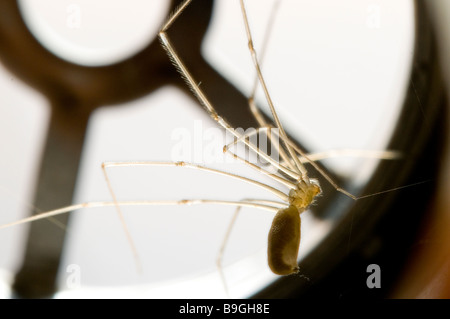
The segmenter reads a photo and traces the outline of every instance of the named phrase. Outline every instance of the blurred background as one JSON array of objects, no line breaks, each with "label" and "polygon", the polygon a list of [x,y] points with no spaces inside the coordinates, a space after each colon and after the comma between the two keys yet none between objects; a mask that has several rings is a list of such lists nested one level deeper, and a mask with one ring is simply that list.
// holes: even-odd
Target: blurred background
[{"label": "blurred background", "polygon": [[[439,70],[449,79],[449,5],[444,1],[339,1],[283,1],[246,1],[256,49],[261,50],[268,27],[271,32],[262,67],[275,103],[289,135],[311,153],[336,149],[381,150],[393,147],[407,156],[377,169],[378,160],[350,156],[320,162],[339,183],[359,196],[416,183],[424,183],[405,194],[396,191],[356,204],[324,185],[324,199],[303,215],[300,261],[304,260],[302,276],[288,277],[281,281],[268,270],[266,259],[266,238],[273,214],[244,208],[223,257],[226,284],[232,297],[278,297],[311,295],[338,298],[352,297],[449,298],[448,207],[447,193],[449,188],[448,140],[430,144],[445,124],[435,120],[445,114]],[[222,157],[221,151],[226,137],[200,106],[170,62],[155,35],[176,2],[137,1],[131,6],[118,1],[8,1],[1,3],[1,120],[0,196],[2,205],[1,224],[21,219],[33,212],[54,209],[74,203],[111,200],[101,169],[102,161],[190,161],[272,183],[247,167]],[[234,209],[229,207],[150,207],[124,207],[125,217],[144,269],[139,273],[123,228],[113,208],[87,209],[54,221],[46,221],[0,230],[2,297],[128,297],[161,298],[226,297],[225,288],[214,263]],[[194,1],[169,32],[178,51],[218,110],[235,127],[256,127],[246,103],[255,79],[238,1]],[[119,200],[154,200],[195,198],[240,200],[244,198],[276,199],[271,194],[227,178],[176,168],[135,167],[110,169],[110,180]],[[366,287],[366,267],[373,262],[381,265],[383,289],[376,292]],[[390,222],[389,234],[405,226],[400,247],[382,233]],[[256,101],[268,115],[267,104],[259,89]],[[397,181],[391,185],[380,181],[380,174]],[[414,149],[404,140],[415,141],[418,146]],[[435,35],[438,52],[430,39]],[[416,199],[417,212],[410,209]]]},{"label": "blurred background", "polygon": [[[447,138],[445,144],[442,169],[439,176],[439,186],[436,198],[431,207],[434,216],[423,228],[422,233],[416,242],[419,249],[410,259],[409,266],[402,277],[393,296],[401,298],[450,298],[450,252],[448,227],[450,226],[450,202],[447,195],[450,189],[449,177],[450,173],[450,141],[447,130]],[[445,84],[446,92],[450,92],[450,63],[449,59],[450,41],[450,25],[449,21],[450,5],[447,1],[425,1],[426,5],[431,15],[436,34],[439,52]]]}]

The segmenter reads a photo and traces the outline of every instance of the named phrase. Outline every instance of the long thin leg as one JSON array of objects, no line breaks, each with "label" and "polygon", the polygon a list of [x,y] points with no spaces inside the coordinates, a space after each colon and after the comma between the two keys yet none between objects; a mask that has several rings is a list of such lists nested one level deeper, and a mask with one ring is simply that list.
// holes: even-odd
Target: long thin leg
[{"label": "long thin leg", "polygon": [[267,134],[272,144],[276,147],[277,151],[287,167],[288,167],[292,170],[297,171],[300,175],[300,172],[290,158],[284,149],[284,147],[274,139],[271,128],[274,127],[268,123],[264,118],[257,107],[254,101],[253,97],[250,97],[248,101],[251,111],[253,115],[259,124],[260,128],[266,128],[269,132]]},{"label": "long thin leg", "polygon": [[[238,138],[240,138],[241,134],[232,128],[230,124],[220,117],[213,106],[204,93],[189,71],[172,45],[166,33],[167,30],[170,26],[187,6],[188,6],[191,0],[186,0],[175,12],[163,27],[159,33],[159,37],[163,46],[166,50],[173,63],[187,83],[211,117],[215,121],[226,130]],[[281,165],[275,161],[269,156],[263,152],[259,151],[256,146],[245,140],[243,142],[252,150],[257,153],[267,161],[271,163],[281,171],[295,179],[302,178],[299,174]]]},{"label": "long thin leg", "polygon": [[286,202],[288,201],[288,196],[279,190],[266,184],[238,175],[207,167],[196,164],[184,162],[156,162],[146,161],[144,162],[106,162],[102,164],[105,169],[111,167],[125,167],[148,166],[178,167],[181,167],[199,170],[234,178],[242,181],[262,188],[270,192],[282,200]]},{"label": "long thin leg", "polygon": [[229,148],[225,147],[224,148],[224,152],[226,152],[235,158],[235,159],[240,161],[254,169],[263,174],[286,186],[290,188],[296,188],[296,184],[288,180],[277,175],[271,173],[254,164],[232,152]]},{"label": "long thin leg", "polygon": [[225,292],[228,297],[230,296],[229,291],[229,290],[223,269],[222,259],[223,259],[224,252],[230,236],[231,232],[239,213],[241,207],[237,207],[234,213],[226,231],[225,235],[220,248],[218,254],[216,261],[216,265],[218,269]]},{"label": "long thin leg", "polygon": [[[343,149],[341,150],[331,150],[331,157],[346,156],[355,156],[388,160],[400,159],[401,155],[398,151],[377,151],[363,150]],[[230,153],[234,158],[243,162],[255,169],[268,176],[272,177],[281,183],[288,187],[295,185],[285,179],[281,180],[276,179],[277,176],[272,174],[253,164],[231,152],[226,145],[223,150]],[[425,182],[416,183],[382,191],[367,195],[359,196],[357,197],[349,193],[343,193],[355,200],[366,198],[413,186],[427,182],[429,181],[423,181]],[[321,160],[329,157],[326,150],[326,152],[308,154],[308,158],[300,157],[301,163],[311,163],[314,161]],[[329,177],[329,183],[337,189],[335,190],[347,192],[344,190],[340,190],[336,183]],[[324,173],[322,174],[325,178],[329,176]],[[266,128],[258,128],[262,130]],[[295,144],[292,145],[296,148]],[[232,142],[236,143],[237,141]]]},{"label": "long thin leg", "polygon": [[142,264],[137,250],[136,245],[135,245],[128,227],[121,209],[119,204],[118,206],[118,203],[117,198],[114,191],[113,190],[109,177],[107,173],[106,167],[103,163],[102,165],[102,169],[107,185],[109,191],[114,203],[115,203],[115,207],[121,223],[126,235],[129,244],[133,254],[138,273],[142,273]]},{"label": "long thin leg", "polygon": [[[298,171],[295,166],[294,166],[285,152],[282,146],[278,142],[272,133],[273,126],[267,124],[267,126],[262,126],[253,131],[249,132],[225,146],[224,147],[224,152],[229,152],[231,151],[230,147],[239,143],[244,141],[243,140],[248,138],[264,130],[266,131],[269,138],[273,146],[275,145],[277,151],[286,165],[288,167],[293,170]],[[265,121],[259,123],[266,123]],[[273,166],[271,162],[268,163]]]},{"label": "long thin leg", "polygon": [[[229,291],[228,287],[223,270],[223,256],[231,234],[232,229],[236,221],[240,211],[242,207],[238,206],[236,209],[228,226],[220,248],[218,254],[216,261],[216,264],[224,286],[226,294],[229,295]],[[260,200],[244,199],[243,201],[261,204],[279,205],[279,209],[280,208],[286,207],[286,204],[277,202]]]},{"label": "long thin leg", "polygon": [[[276,124],[280,131],[280,136],[285,143],[287,149],[293,159],[295,164],[302,173],[303,178],[307,178],[307,172],[305,168],[296,155],[294,150],[291,146],[287,141],[289,140],[279,119],[274,106],[268,90],[261,70],[256,51],[254,48],[253,43],[252,37],[245,7],[243,0],[240,0],[241,7],[248,40],[248,45],[251,56],[258,76],[259,81],[261,85],[272,113],[274,119]],[[337,185],[328,174],[327,174],[313,161],[309,159],[306,153],[299,149],[298,150],[302,157],[304,157],[336,190],[351,198],[355,200],[357,199],[357,197]]]},{"label": "long thin leg", "polygon": [[[267,88],[262,72],[260,68],[256,52],[254,48],[250,29],[246,12],[243,0],[241,0],[240,3],[247,35],[248,41],[248,45],[255,68],[261,85],[272,113],[276,126],[279,128],[281,137],[283,137],[286,141],[288,138],[280,121],[277,114],[270,95]],[[293,159],[296,166],[302,174],[303,179],[308,179],[307,169],[301,164],[293,149],[286,143],[285,144],[287,149],[289,153]]]},{"label": "long thin leg", "polygon": [[[272,8],[268,22],[266,28],[263,41],[262,46],[260,50],[260,55],[259,64],[262,66],[267,46],[269,42],[271,29],[273,31],[273,27],[277,13],[282,0],[276,0]],[[258,76],[256,76],[254,80],[253,88],[250,95],[248,99],[248,103],[251,111],[257,122],[259,123],[260,127],[269,127],[269,125],[265,119],[262,115],[255,103],[255,97],[259,82]],[[275,143],[277,151],[284,162],[289,169],[296,171],[300,174],[300,172],[295,165],[294,165],[281,144]],[[268,137],[273,143],[274,141],[270,130],[268,130]]]},{"label": "long thin leg", "polygon": [[[261,85],[272,113],[274,119],[276,124],[280,131],[280,136],[285,143],[287,149],[293,159],[295,164],[302,173],[302,177],[306,179],[307,177],[307,172],[305,167],[301,163],[294,150],[288,143],[288,138],[280,121],[277,114],[268,90],[260,67],[256,52],[253,45],[253,41],[243,0],[240,0],[241,7],[248,40],[248,45],[251,56]],[[355,200],[358,198],[352,194],[338,186],[315,162],[309,160],[308,156],[301,150],[301,155],[308,160],[311,164],[336,190]]]},{"label": "long thin leg", "polygon": [[[339,192],[355,200],[359,198],[343,189],[321,168],[314,162],[316,161],[330,157],[343,156],[354,156],[370,158],[386,159],[388,160],[401,158],[401,154],[396,151],[382,151],[360,150],[352,150],[348,149],[336,150],[332,150],[319,153],[315,153],[307,154],[288,138],[282,140],[287,143],[298,153],[300,157],[299,159],[302,164],[309,163]],[[266,122],[254,103],[250,103],[250,106],[255,117],[264,126],[259,129],[266,129],[273,128],[273,126]],[[289,163],[285,164],[289,166]]]},{"label": "long thin leg", "polygon": [[[393,160],[401,158],[401,154],[396,151],[380,151],[368,150],[346,149],[335,149],[329,150],[323,152],[319,152],[308,154],[308,157],[310,161],[317,161],[325,159],[333,158],[338,157],[346,157],[367,158],[371,158],[385,160]],[[303,164],[309,162],[307,159],[302,157],[300,160]]]},{"label": "long thin leg", "polygon": [[[28,209],[28,211],[32,212],[32,215],[38,214],[42,212],[42,210],[34,205],[25,201],[20,198],[15,194],[11,192],[6,188],[1,185],[0,186],[0,191],[5,194],[14,199],[16,202],[20,203]],[[49,219],[48,217],[48,221],[52,223],[57,227],[66,232],[70,232],[67,226],[58,220],[54,218],[50,217]]]},{"label": "long thin leg", "polygon": [[[277,14],[277,12],[281,3],[281,0],[277,0],[273,5],[271,11],[264,35],[262,46],[260,49],[260,52],[259,65],[262,66],[265,55],[266,49],[268,45],[271,33]],[[256,94],[257,89],[259,80],[257,76],[255,78],[252,91],[249,98],[249,101],[254,101]],[[265,125],[260,125],[263,126]]]},{"label": "long thin leg", "polygon": [[[190,73],[171,43],[166,33],[168,29],[178,16],[182,13],[192,0],[186,0],[175,12],[162,28],[159,33],[159,37],[163,46],[172,60],[175,66],[186,80],[188,84],[194,93],[213,119],[220,125],[239,139],[242,135],[236,131],[222,118],[218,115],[214,108]],[[282,140],[284,141],[289,152],[296,165],[302,173],[302,176],[295,172],[272,160],[268,155],[263,152],[259,152],[257,148],[251,143],[244,139],[243,141],[248,147],[289,176],[296,180],[307,177],[307,173],[305,168],[296,155],[292,147],[290,147],[286,133],[282,127],[275,110],[260,69],[256,53],[253,47],[251,35],[243,1],[241,0],[241,7],[243,12],[244,20],[249,41],[249,47],[259,79],[273,114],[275,122],[280,130]],[[297,152],[309,162],[336,190],[355,200],[358,198],[342,188],[323,170],[313,161],[309,159],[306,153],[298,148]]]},{"label": "long thin leg", "polygon": [[[44,219],[54,216],[70,212],[75,212],[87,208],[112,207],[117,205],[122,206],[162,206],[185,205],[194,205],[205,204],[231,206],[244,207],[250,207],[265,210],[274,213],[279,211],[281,203],[261,200],[258,200],[259,203],[240,201],[212,200],[198,199],[185,199],[183,200],[158,200],[136,201],[101,202],[90,202],[72,205],[57,209],[41,213],[19,220],[6,224],[0,225],[0,229],[3,229]],[[406,188],[430,182],[430,180],[424,181],[394,188],[368,195],[358,197],[357,199],[366,198],[395,191]]]},{"label": "long thin leg", "polygon": [[114,191],[107,172],[107,168],[114,167],[146,166],[173,166],[195,169],[230,177],[261,187],[273,193],[284,201],[288,201],[288,196],[280,191],[270,186],[248,178],[218,170],[190,163],[182,162],[110,162],[106,162],[102,164],[102,168],[106,182],[114,203],[116,203],[115,207],[126,235],[134,257],[138,272],[141,273],[142,269],[141,263],[138,252],[135,245],[126,223],[121,209]]},{"label": "long thin leg", "polygon": [[87,208],[93,208],[119,206],[162,206],[185,205],[192,205],[209,204],[214,205],[235,206],[250,207],[264,210],[275,213],[279,210],[279,206],[271,206],[267,200],[265,205],[262,200],[260,204],[251,202],[239,201],[213,200],[197,199],[186,199],[182,200],[158,200],[136,201],[100,202],[90,202],[72,205],[58,209],[45,212],[26,218],[6,224],[0,225],[0,229],[3,229],[44,219],[54,216],[71,212],[75,212]]},{"label": "long thin leg", "polygon": [[[298,148],[298,146],[289,139],[287,141],[294,149],[299,154],[301,163],[303,164],[312,161],[318,161],[320,160],[338,157],[347,157],[368,158],[372,158],[384,160],[390,160],[399,159],[402,157],[401,153],[397,151],[385,150],[381,151],[373,150],[347,149],[346,148],[340,149],[334,149],[321,152],[308,153],[307,155],[308,159],[300,155],[304,152]],[[261,131],[265,130],[267,131],[275,128],[268,123],[268,127],[261,127],[244,135],[240,138],[228,144],[224,147],[224,151],[230,152],[232,146],[240,142],[243,138],[247,138],[259,133]]]},{"label": "long thin leg", "polygon": [[[106,182],[114,203],[118,203],[118,201],[114,191],[107,172],[107,168],[114,167],[150,166],[163,166],[182,167],[205,171],[216,174],[234,178],[260,187],[267,190],[286,202],[288,201],[288,196],[282,192],[270,186],[254,180],[237,175],[191,163],[181,162],[106,162],[102,164],[102,168]],[[118,214],[131,247],[139,271],[141,271],[141,265],[138,253],[127,226],[122,212],[119,205],[115,205]]]}]

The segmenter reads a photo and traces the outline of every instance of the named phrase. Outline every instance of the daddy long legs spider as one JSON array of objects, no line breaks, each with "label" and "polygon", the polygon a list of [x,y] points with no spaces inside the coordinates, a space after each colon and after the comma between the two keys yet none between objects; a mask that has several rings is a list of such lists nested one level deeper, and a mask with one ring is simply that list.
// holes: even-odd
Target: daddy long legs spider
[{"label": "daddy long legs spider", "polygon": [[[120,189],[121,186],[116,183],[116,177],[113,175],[111,178],[112,182],[114,185],[114,189],[120,198],[126,198],[130,195],[126,195]],[[174,262],[166,259],[166,260],[163,261],[167,264],[171,265],[175,268],[168,271],[173,274],[175,271],[174,269],[176,269],[177,269],[177,273],[179,273],[179,269],[178,265]],[[170,136],[170,132],[171,128],[172,130],[176,129],[176,126],[172,127],[166,126],[164,129],[164,127],[157,130],[158,132],[166,132],[166,136]],[[99,264],[98,268],[100,273],[100,269],[103,269],[114,268],[113,262],[111,260],[110,262],[102,265]],[[226,9],[226,5],[224,5],[224,2],[218,2],[217,8],[216,7],[216,12],[227,12],[227,10],[222,9],[217,9],[218,8],[224,8]],[[214,257],[215,253],[218,249],[212,249],[206,248],[203,250],[211,250],[212,252],[212,257],[209,259],[213,261],[211,265],[210,264],[210,269],[214,269]],[[164,277],[161,270],[155,270],[154,274],[155,278],[160,278],[160,279]],[[125,137],[121,135],[113,137],[114,136],[109,134],[109,138],[111,138],[111,140],[119,141]],[[166,158],[170,158],[171,155],[169,151],[165,156],[161,155],[154,158],[156,160],[160,160],[162,156],[163,157]],[[152,159],[151,155],[149,156],[144,156],[146,157],[141,156],[137,157],[138,156],[131,156],[137,159],[145,158],[146,160],[150,160]],[[189,192],[184,191],[184,192],[180,194],[181,198],[189,198]],[[227,247],[228,254],[232,254],[233,249],[232,247],[233,244],[231,242],[228,248]],[[180,259],[185,260],[189,260],[190,258],[190,253],[186,253],[184,257],[180,257]],[[155,175],[151,174],[152,178],[148,180],[152,181],[153,183],[156,179],[161,180],[164,178],[157,178]],[[106,158],[121,158],[128,159],[130,158],[125,158],[121,155],[117,155],[113,156],[109,156]],[[226,222],[222,220],[221,224],[222,228],[222,234],[224,233],[225,229]],[[211,238],[212,235],[209,233],[205,233],[207,234],[202,235],[202,238]],[[187,180],[191,180],[199,178],[198,175],[194,175],[197,177],[186,177]],[[290,118],[289,116],[287,118],[286,116],[282,117],[282,123],[289,122],[285,120]],[[139,196],[135,190],[130,190],[131,193],[135,193],[132,195],[137,195],[137,197],[141,197],[145,195]],[[318,150],[324,150],[329,149],[334,147],[321,147],[323,148],[318,148]],[[157,223],[165,224],[169,223],[169,224],[173,223],[170,220],[168,221],[164,222],[162,221]],[[243,55],[248,56],[248,52],[245,52],[246,48],[245,44],[242,47],[244,48],[244,52]],[[268,70],[269,66],[269,65],[265,62],[263,68]],[[218,283],[219,289],[223,290],[220,283],[220,279],[215,283]],[[233,21],[240,21],[241,17],[239,16],[235,19],[230,19]],[[207,87],[208,83],[204,82],[202,82],[201,86],[203,87]],[[237,239],[237,241],[241,244],[245,241],[241,238]],[[256,219],[264,218],[260,216],[266,214],[257,213],[258,217]],[[104,198],[108,198],[107,192],[104,192],[102,197]],[[180,251],[179,247],[173,246],[175,250],[179,253],[180,253]],[[209,224],[212,233],[216,232],[218,232],[211,229],[213,229],[213,225]],[[248,239],[248,235],[246,234],[244,235],[246,241],[249,241],[253,239]],[[184,215],[189,216],[191,216],[191,212],[186,212],[186,209]],[[129,272],[134,272],[133,266],[130,266]],[[270,55],[268,53],[268,57],[266,60],[268,64],[270,60]],[[291,132],[296,131],[289,128],[287,130],[291,135]],[[301,244],[305,243],[305,248],[307,245],[307,239],[303,239],[305,240]],[[127,170],[127,175],[129,176],[134,173],[130,173],[130,170]],[[232,188],[236,186],[233,186],[229,187],[227,191],[227,192],[231,192],[230,188],[232,189]],[[234,233],[235,237],[239,231],[237,228],[235,231],[234,229],[235,235]],[[181,125],[180,123],[176,123],[173,118],[171,119],[174,121],[174,125]],[[233,280],[228,274],[227,279],[232,281],[233,283]],[[251,218],[251,223],[255,223],[255,218]],[[304,116],[310,119],[314,118],[314,116]],[[179,221],[182,226],[183,223],[181,217],[180,217]],[[167,192],[166,190],[166,195],[163,194],[161,198],[167,197]],[[217,239],[219,240],[216,240],[216,246],[218,245],[217,242],[220,242],[221,239]],[[319,131],[326,132],[326,128],[321,130],[317,130]],[[198,266],[192,266],[192,269],[197,269]],[[83,273],[83,278],[85,278],[86,274],[84,270]],[[272,39],[277,39],[278,37],[276,36],[272,36]],[[261,233],[266,233],[267,229],[264,229]],[[119,247],[121,245],[114,245],[114,244],[111,246],[115,247]],[[125,270],[121,269],[120,272],[127,272],[127,270]],[[243,33],[243,29],[241,27],[239,32]],[[124,182],[120,182],[121,185],[124,184],[130,184]],[[319,125],[323,121],[319,121],[318,124],[313,124],[315,125]],[[237,7],[238,15],[240,15],[239,7],[238,9]],[[200,250],[200,248],[198,248],[191,251],[195,251]],[[185,265],[186,269],[188,269],[190,265]],[[245,39],[244,41],[240,41],[240,43],[245,43],[246,43]],[[201,226],[202,231],[206,231],[203,226],[202,228]],[[92,240],[88,246],[93,245]],[[267,19],[265,19],[263,23],[267,23]],[[218,25],[213,21],[214,22],[213,27]],[[252,30],[256,29],[252,24]],[[371,147],[372,149],[374,148],[378,149],[380,147]],[[250,192],[245,194],[252,196]],[[273,45],[272,41],[269,47],[269,48]],[[185,14],[189,14],[187,9]],[[407,60],[404,65],[408,65]],[[286,88],[286,85],[282,85],[282,87]],[[150,136],[155,136],[155,134],[150,134]],[[260,195],[255,195],[255,197],[260,197]],[[252,228],[252,232],[256,231],[256,230]],[[266,234],[263,234],[265,235],[260,238],[266,237]],[[301,10],[297,10],[296,12],[301,12]],[[283,104],[281,103],[277,103],[277,107],[278,109],[278,104]],[[117,117],[121,117],[121,115],[116,115]],[[99,170],[98,169],[98,164],[95,169]],[[95,232],[98,231],[98,226],[95,231]],[[81,269],[86,269],[86,267],[82,267]],[[294,81],[289,82],[290,81],[286,81],[289,83],[294,82]],[[208,34],[208,38],[212,35]],[[227,69],[227,67],[223,67],[223,69]],[[239,69],[239,67],[235,67],[235,69]],[[274,85],[270,85],[271,89]],[[204,124],[204,128],[206,128],[206,124]],[[303,127],[303,125],[299,125],[299,127]],[[104,157],[101,161],[105,161]],[[215,196],[211,198],[217,198],[217,196]],[[159,215],[163,215],[163,213],[159,213]],[[99,259],[98,255],[95,259]],[[132,260],[129,264],[133,264]],[[195,270],[191,271],[195,274]],[[167,278],[171,278],[169,274]],[[239,47],[235,44],[234,47]],[[160,133],[161,137],[164,134]],[[127,216],[128,216],[132,214],[128,213]],[[190,232],[192,232],[192,229],[189,229]],[[63,276],[68,274],[63,273]],[[284,4],[281,6],[283,7],[286,5]],[[251,12],[251,10],[249,7],[249,12]],[[217,188],[215,188],[216,193],[217,192]],[[152,231],[158,231],[154,229],[153,229]],[[178,111],[171,111],[174,112],[180,112]],[[166,144],[168,140],[169,139],[166,139]],[[355,147],[358,148],[364,148],[362,147]],[[368,7],[364,7],[365,10]],[[364,17],[368,17],[365,14]],[[386,19],[385,15],[384,17],[383,15],[384,19]],[[230,45],[230,47],[233,47],[233,45]],[[251,67],[251,61],[250,63],[250,69]],[[230,71],[226,71],[230,73],[232,72]],[[315,116],[319,118],[321,117],[319,116]],[[314,122],[311,119],[310,122]],[[316,144],[313,141],[312,144]],[[339,144],[337,147],[341,147]],[[143,173],[137,173],[140,175]],[[206,185],[209,182],[205,182]],[[142,187],[143,190],[146,187]],[[89,191],[93,189],[89,188]],[[172,198],[174,197],[172,196],[168,196]],[[233,212],[227,212],[230,214]],[[224,262],[227,263],[226,259]],[[274,47],[280,47],[278,46],[274,45],[276,46]],[[257,27],[256,27],[257,30],[259,28]],[[182,55],[182,52],[179,53]],[[309,104],[307,103],[302,103],[305,104]],[[323,124],[321,125],[326,125],[327,124]],[[132,185],[134,183],[132,182],[131,182]],[[197,231],[200,232],[200,229]],[[222,236],[217,236],[220,237],[224,237]],[[250,77],[251,79],[254,77]],[[400,92],[400,96],[402,96],[401,94]],[[297,97],[298,99],[298,95],[297,93]],[[153,140],[152,138],[152,142],[154,142]],[[134,169],[131,171],[135,171]],[[170,194],[168,195],[172,195],[174,194]],[[179,207],[176,209],[180,209]],[[216,49],[214,50],[217,50],[217,46]],[[131,180],[131,177],[127,177],[130,178]],[[226,209],[229,210],[230,208]],[[366,27],[366,25],[363,26]],[[226,73],[225,70],[224,73]],[[345,118],[345,116],[342,117]],[[197,206],[196,209],[198,209]],[[139,254],[142,255],[142,253]],[[61,268],[64,269],[64,267]],[[279,18],[278,21],[280,20]],[[365,24],[365,19],[364,22]],[[387,20],[382,20],[385,21]],[[288,51],[290,50],[285,50]],[[295,60],[290,60],[293,61]],[[271,91],[272,93],[272,88]],[[299,118],[301,117],[300,115]],[[355,120],[351,121],[352,122]],[[113,174],[115,173],[110,173]],[[324,184],[323,182],[322,185]],[[86,191],[88,190],[87,188]],[[220,214],[215,214],[218,215]],[[272,218],[267,218],[270,219]],[[125,245],[126,247],[126,242]]]}]

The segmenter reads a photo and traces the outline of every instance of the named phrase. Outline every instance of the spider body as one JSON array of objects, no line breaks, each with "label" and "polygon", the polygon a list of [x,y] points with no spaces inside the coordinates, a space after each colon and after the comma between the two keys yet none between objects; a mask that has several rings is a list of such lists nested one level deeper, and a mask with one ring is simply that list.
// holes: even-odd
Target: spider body
[{"label": "spider body", "polygon": [[299,181],[296,188],[289,191],[289,201],[290,205],[286,208],[280,209],[273,219],[268,238],[268,263],[272,272],[278,275],[287,275],[298,272],[299,268],[297,263],[301,234],[301,223],[300,214],[306,210],[313,201],[315,197],[321,193],[320,186],[316,180],[306,178]]}]

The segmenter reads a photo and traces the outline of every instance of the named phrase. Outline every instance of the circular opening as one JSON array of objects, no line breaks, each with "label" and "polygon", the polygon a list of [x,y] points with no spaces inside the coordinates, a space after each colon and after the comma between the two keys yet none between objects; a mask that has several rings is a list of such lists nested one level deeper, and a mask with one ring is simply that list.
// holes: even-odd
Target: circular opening
[{"label": "circular opening", "polygon": [[[306,145],[313,151],[348,148],[359,150],[385,150],[401,110],[410,74],[414,39],[414,5],[409,1],[379,4],[384,8],[380,26],[368,23],[373,12],[367,4],[351,1],[336,9],[332,1],[323,1],[318,5],[294,1],[283,1],[273,29],[263,67],[270,91],[289,134]],[[152,235],[140,244],[151,271],[143,276],[154,285],[147,292],[149,296],[206,296],[227,296],[214,263],[234,208],[210,206],[142,209],[141,217],[147,213],[151,230],[141,230],[143,236]],[[131,111],[105,110],[95,118],[105,131],[99,134],[88,148],[97,155],[96,164],[86,169],[86,176],[98,176],[99,185],[85,181],[80,201],[91,200],[95,189],[103,190],[97,198],[108,197],[98,163],[106,158],[199,161],[204,165],[259,179],[260,175],[245,167],[206,162],[204,157],[196,158],[195,148],[209,139],[205,132],[216,126],[204,112],[171,91],[162,90],[150,100],[139,102],[145,115],[136,115],[147,127],[145,135],[137,128],[136,121],[129,120],[135,128],[115,133],[119,120],[132,116]],[[120,198],[132,200],[137,198],[168,199],[202,198],[211,199],[274,198],[265,192],[229,179],[216,177],[199,172],[165,169],[138,168],[111,172],[115,190]],[[245,298],[277,278],[267,269],[266,250],[268,229],[273,216],[269,213],[244,209],[236,225],[224,256],[225,276],[231,296]],[[228,1],[216,1],[213,18],[203,45],[204,54],[210,63],[248,96],[254,79],[254,71],[248,50],[239,4]],[[337,224],[343,209],[338,204],[330,219],[322,219],[309,212],[302,215],[301,259],[311,253]],[[363,187],[379,161],[351,155],[329,160],[330,171],[350,182],[353,191]],[[246,1],[251,27],[255,35],[255,43],[259,48],[273,2]],[[123,258],[129,270],[118,273],[117,267],[110,267],[111,273],[102,272],[102,276],[92,274],[92,286],[115,285],[107,281],[114,277],[117,286],[138,281],[131,258]],[[190,131],[192,157],[172,158],[173,147],[180,142],[174,130],[183,126]],[[67,255],[66,263],[76,260],[80,262],[89,245],[93,252],[101,249],[79,236],[71,240],[74,246],[84,241],[85,248],[73,251],[72,259]],[[97,233],[99,227],[86,215],[77,227]],[[115,140],[115,155],[100,155],[100,149],[108,140]],[[131,255],[124,239],[117,236],[120,243],[108,244],[116,255],[120,244],[125,255]],[[127,146],[132,142],[145,152],[145,145],[155,145],[155,150],[147,149],[147,155],[138,155]],[[107,269],[108,259],[97,259],[91,269]],[[266,103],[258,90],[258,105],[264,107]],[[336,193],[329,186],[323,197]],[[114,225],[111,231],[117,234],[122,226]],[[303,18],[293,19],[292,13],[300,14]],[[109,134],[107,130],[109,115],[111,119]],[[402,44],[391,47],[400,38]],[[138,226],[146,224],[136,221],[136,235]],[[297,30],[293,37],[287,30]],[[152,110],[145,108],[146,104],[153,105]],[[185,263],[180,269],[177,260]],[[100,225],[106,218],[98,217]],[[182,58],[182,49],[176,48]],[[215,149],[221,150],[220,141]],[[313,14],[319,22],[308,16]],[[104,235],[105,240],[114,235]],[[123,143],[123,151],[117,149]]]},{"label": "circular opening", "polygon": [[125,59],[137,53],[156,37],[158,29],[166,16],[170,3],[169,1],[155,1],[137,0],[130,3],[118,0],[102,0],[98,1],[80,0],[76,1],[72,0],[55,1],[49,0],[38,1],[26,0],[20,0],[19,5],[26,24],[33,35],[43,46],[61,58],[74,63],[90,66],[108,65]]}]

